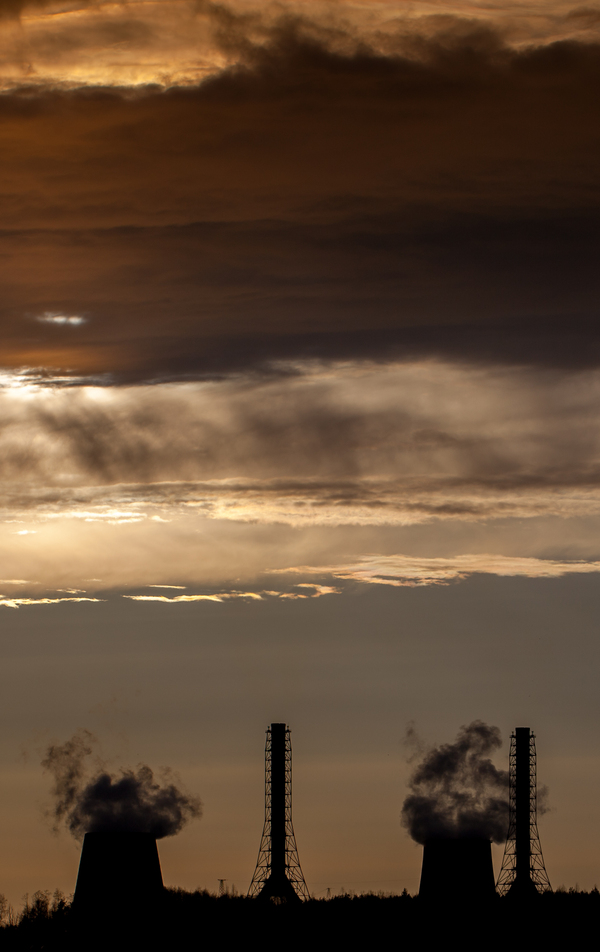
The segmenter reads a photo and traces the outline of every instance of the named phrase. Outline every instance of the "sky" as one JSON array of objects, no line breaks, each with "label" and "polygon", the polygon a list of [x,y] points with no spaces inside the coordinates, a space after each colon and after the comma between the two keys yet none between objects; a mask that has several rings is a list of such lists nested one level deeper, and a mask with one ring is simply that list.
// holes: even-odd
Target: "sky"
[{"label": "sky", "polygon": [[264,732],[271,721],[290,724],[294,756],[294,820],[300,858],[310,893],[417,890],[422,852],[399,821],[412,767],[406,729],[427,748],[452,741],[462,727],[478,720],[499,728],[504,742],[493,762],[505,769],[511,730],[526,725],[537,733],[538,776],[549,792],[540,832],[550,883],[590,889],[600,880],[598,642],[600,595],[600,341],[598,333],[600,6],[561,2],[350,0],[68,2],[0,0],[0,476],[0,707],[0,890],[16,905],[35,889],[74,889],[80,845],[67,831],[52,832],[51,778],[42,765],[47,749],[87,729],[97,738],[94,757],[110,768],[171,767],[204,814],[158,845],[167,884],[216,890],[219,878],[245,892],[253,874],[263,824]]}]

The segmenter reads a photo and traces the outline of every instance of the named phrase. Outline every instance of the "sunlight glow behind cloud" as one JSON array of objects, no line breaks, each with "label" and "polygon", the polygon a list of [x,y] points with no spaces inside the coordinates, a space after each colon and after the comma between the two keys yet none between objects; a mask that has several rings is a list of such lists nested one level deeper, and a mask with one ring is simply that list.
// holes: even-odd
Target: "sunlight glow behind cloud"
[{"label": "sunlight glow behind cloud", "polygon": [[84,324],[86,319],[84,317],[77,315],[71,315],[69,316],[64,314],[51,312],[46,312],[43,314],[36,317],[36,320],[41,323],[51,324],[59,326],[78,326]]},{"label": "sunlight glow behind cloud", "polygon": [[25,597],[21,598],[13,598],[0,595],[0,607],[18,608],[22,606],[41,605],[48,605],[69,602],[100,602],[102,599],[87,597],[45,598],[29,598]]},{"label": "sunlight glow behind cloud", "polygon": [[13,14],[21,10],[20,21],[5,19],[0,32],[0,48],[6,89],[25,81],[31,84],[60,80],[70,84],[184,85],[198,82],[237,62],[241,27],[245,27],[252,42],[260,47],[279,15],[285,14],[307,22],[307,28],[324,32],[336,24],[340,48],[351,46],[357,32],[374,47],[385,50],[401,44],[403,35],[412,33],[424,38],[454,17],[468,26],[477,22],[502,28],[507,41],[518,47],[530,43],[547,43],[560,38],[594,38],[598,32],[598,23],[592,9],[576,8],[562,0],[528,3],[517,0],[485,5],[468,0],[454,0],[443,5],[422,0],[409,4],[351,2],[339,3],[286,0],[282,3],[264,3],[235,0],[227,4],[166,0],[149,3],[138,0],[123,0],[119,3],[76,3],[66,5],[45,0],[10,0],[9,9]]}]

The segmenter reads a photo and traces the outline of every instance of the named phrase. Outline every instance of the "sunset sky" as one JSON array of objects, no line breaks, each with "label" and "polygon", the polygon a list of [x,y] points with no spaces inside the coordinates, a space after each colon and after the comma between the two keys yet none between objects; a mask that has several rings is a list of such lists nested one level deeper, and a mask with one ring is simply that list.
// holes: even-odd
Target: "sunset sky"
[{"label": "sunset sky", "polygon": [[505,744],[494,762],[507,767],[510,730],[527,725],[537,733],[539,781],[550,789],[540,832],[550,882],[589,889],[600,880],[600,336],[597,329],[600,288],[600,6],[549,0],[501,2],[370,0],[83,2],[0,0],[0,471],[1,477],[0,578],[0,891],[16,904],[35,889],[73,890],[80,846],[47,822],[51,782],[40,765],[46,748],[86,728],[98,738],[99,757],[113,766],[171,766],[204,805],[203,817],[159,845],[166,883],[215,890],[221,877],[245,892],[253,873],[263,820],[264,730],[272,720],[290,724],[294,755],[294,819],[300,858],[310,892],[418,889],[421,853],[399,822],[410,770],[407,725],[413,722],[423,745],[452,741],[461,726],[478,719],[500,728]]}]

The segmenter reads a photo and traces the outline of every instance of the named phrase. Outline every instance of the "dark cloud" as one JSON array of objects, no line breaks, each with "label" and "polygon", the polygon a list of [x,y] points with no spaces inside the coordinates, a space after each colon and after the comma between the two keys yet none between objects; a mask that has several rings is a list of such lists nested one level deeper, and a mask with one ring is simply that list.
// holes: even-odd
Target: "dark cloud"
[{"label": "dark cloud", "polygon": [[40,7],[49,6],[53,0],[0,0],[0,17],[17,18],[21,14],[25,7]]},{"label": "dark cloud", "polygon": [[[597,364],[600,354],[597,332],[599,201],[597,158],[600,46],[569,41],[515,52],[487,25],[447,18],[427,37],[402,30],[377,40],[342,22],[328,26],[309,18],[242,16],[215,6],[209,8],[216,42],[233,63],[198,86],[165,88],[24,89],[1,97],[0,120],[6,145],[0,158],[4,230],[0,235],[0,269],[5,290],[0,317],[5,365],[62,367],[77,373],[113,373],[118,381],[224,373],[292,356],[402,358],[430,354],[462,360],[578,366]],[[91,320],[81,328],[35,327],[32,317],[47,310],[89,314]]]},{"label": "dark cloud", "polygon": [[201,805],[199,799],[183,792],[168,771],[164,771],[160,781],[156,780],[152,771],[147,765],[140,765],[135,769],[122,769],[116,776],[101,768],[90,772],[89,759],[93,753],[96,738],[83,729],[62,745],[50,745],[41,764],[54,778],[54,804],[50,813],[57,830],[63,823],[78,840],[87,832],[147,832],[158,838],[175,835],[188,821],[201,815]]},{"label": "dark cloud", "polygon": [[92,4],[95,0],[75,0],[70,4],[61,4],[55,0],[0,0],[0,17],[4,17],[13,19],[19,17],[24,11],[28,10],[33,11],[42,9],[55,8],[59,10],[63,10],[67,7],[74,9],[82,8]]},{"label": "dark cloud", "polygon": [[[580,367],[597,365],[600,354],[595,312],[600,287],[595,261],[600,251],[596,224],[590,214],[564,220],[505,222],[469,218],[410,229],[383,213],[377,220],[308,226],[277,223],[211,224],[147,228],[0,235],[4,266],[4,304],[0,318],[5,329],[5,366],[56,366],[86,373],[110,372],[120,381],[203,375],[212,376],[292,358],[346,359],[359,356],[381,360],[436,356],[460,360]],[[91,320],[82,328],[35,327],[31,318],[48,310],[90,314]]]},{"label": "dark cloud", "polygon": [[411,791],[404,801],[401,820],[413,839],[422,844],[436,837],[485,837],[500,843],[506,838],[508,824],[508,772],[496,769],[488,755],[502,746],[499,729],[479,721],[475,721],[461,728],[454,744],[445,744],[427,751],[411,776],[409,786]]}]

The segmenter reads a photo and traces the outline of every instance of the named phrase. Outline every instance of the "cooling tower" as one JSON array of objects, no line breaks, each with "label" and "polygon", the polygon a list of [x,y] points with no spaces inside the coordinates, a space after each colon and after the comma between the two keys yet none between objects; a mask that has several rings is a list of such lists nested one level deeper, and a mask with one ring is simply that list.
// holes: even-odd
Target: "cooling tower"
[{"label": "cooling tower", "polygon": [[483,900],[489,900],[495,896],[495,884],[492,860],[491,843],[490,839],[475,837],[464,837],[460,838],[433,838],[424,845],[419,897],[438,902],[448,902]]},{"label": "cooling tower", "polygon": [[84,838],[74,897],[74,909],[91,917],[100,916],[104,917],[112,911],[116,916],[128,911],[135,914],[136,910],[152,908],[161,898],[164,890],[159,857],[155,838],[150,833],[106,832],[87,832]]}]

